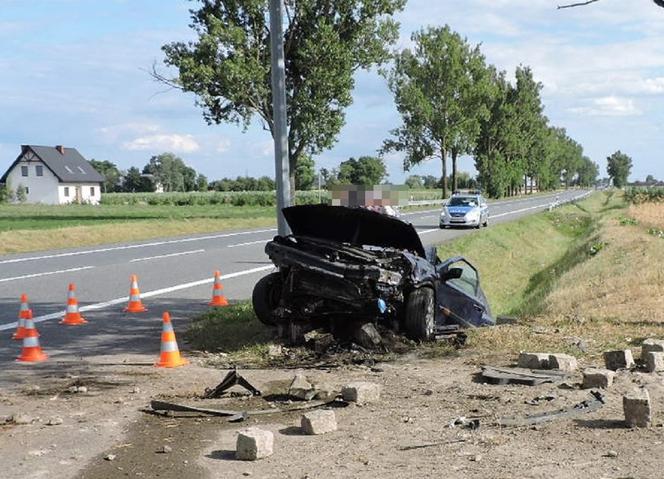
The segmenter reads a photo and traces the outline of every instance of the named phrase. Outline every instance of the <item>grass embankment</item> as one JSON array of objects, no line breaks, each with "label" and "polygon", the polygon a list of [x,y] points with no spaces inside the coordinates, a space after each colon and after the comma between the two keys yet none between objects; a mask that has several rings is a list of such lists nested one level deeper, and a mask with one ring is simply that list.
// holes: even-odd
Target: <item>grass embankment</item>
[{"label": "grass embankment", "polygon": [[148,239],[157,237],[211,232],[215,231],[266,226],[274,225],[274,207],[218,205],[169,206],[131,205],[66,205],[58,206],[36,205],[0,205],[0,254],[12,253]]},{"label": "grass embankment", "polygon": [[455,248],[472,259],[483,273],[483,284],[494,306],[494,312],[519,316],[519,324],[473,331],[470,340],[470,347],[483,356],[508,353],[515,354],[522,350],[565,352],[579,356],[597,357],[606,349],[636,347],[646,337],[664,337],[664,274],[661,267],[664,262],[664,240],[650,232],[653,228],[664,228],[664,203],[629,206],[620,195],[609,192],[595,195],[575,206],[568,206],[558,211],[521,220],[522,232],[508,231],[519,223],[495,227],[493,240],[490,235],[472,237],[445,247]]}]

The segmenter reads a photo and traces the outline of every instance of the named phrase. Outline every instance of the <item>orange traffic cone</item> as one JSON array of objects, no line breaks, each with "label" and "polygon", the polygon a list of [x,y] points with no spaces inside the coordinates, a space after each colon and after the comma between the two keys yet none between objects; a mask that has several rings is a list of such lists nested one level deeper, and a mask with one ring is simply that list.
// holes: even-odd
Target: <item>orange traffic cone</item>
[{"label": "orange traffic cone", "polygon": [[137,275],[132,275],[131,278],[130,295],[128,305],[123,311],[133,313],[138,313],[147,311],[147,310],[142,303],[140,296],[140,292],[138,286],[137,279]]},{"label": "orange traffic cone", "polygon": [[187,360],[181,357],[179,351],[169,312],[163,312],[163,327],[161,337],[161,348],[159,361],[154,366],[161,367],[172,368],[182,366],[188,364]]},{"label": "orange traffic cone", "polygon": [[66,313],[63,319],[59,324],[72,325],[80,325],[88,323],[82,316],[79,311],[78,304],[75,294],[76,284],[70,283],[68,287],[68,295],[67,302]]},{"label": "orange traffic cone", "polygon": [[46,360],[48,356],[41,349],[38,338],[39,336],[38,332],[34,326],[34,321],[30,318],[25,320],[25,328],[26,334],[23,340],[21,355],[15,360],[19,362],[41,362]]},{"label": "orange traffic cone", "polygon": [[228,306],[228,302],[227,298],[223,294],[223,286],[221,283],[221,275],[220,271],[215,271],[214,275],[214,279],[212,300],[209,302],[209,306],[218,307]]},{"label": "orange traffic cone", "polygon": [[32,311],[29,307],[28,302],[28,298],[26,294],[22,294],[20,299],[21,303],[18,319],[19,319],[17,329],[11,339],[19,340],[25,338],[25,319],[32,319]]}]

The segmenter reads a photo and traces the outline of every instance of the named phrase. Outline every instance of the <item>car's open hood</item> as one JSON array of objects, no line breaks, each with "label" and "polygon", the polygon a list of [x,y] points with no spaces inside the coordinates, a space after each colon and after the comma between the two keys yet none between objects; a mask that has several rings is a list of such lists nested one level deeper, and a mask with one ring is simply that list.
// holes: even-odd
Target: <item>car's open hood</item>
[{"label": "car's open hood", "polygon": [[340,206],[316,205],[301,205],[283,209],[284,216],[295,236],[305,236],[358,245],[366,245],[404,249],[414,252],[420,256],[425,257],[424,247],[416,231],[412,225],[395,218],[371,211],[359,208],[351,208]]}]

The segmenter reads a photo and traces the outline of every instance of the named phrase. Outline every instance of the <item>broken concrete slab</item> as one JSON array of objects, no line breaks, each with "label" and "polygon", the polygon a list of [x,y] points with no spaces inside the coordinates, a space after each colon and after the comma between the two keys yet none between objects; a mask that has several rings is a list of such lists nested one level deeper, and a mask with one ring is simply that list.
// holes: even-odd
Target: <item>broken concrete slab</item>
[{"label": "broken concrete slab", "polygon": [[339,394],[332,386],[325,384],[318,384],[314,386],[315,390],[315,399],[321,400],[325,400],[327,401],[332,400]]},{"label": "broken concrete slab", "polygon": [[313,399],[316,394],[314,387],[307,379],[303,374],[299,373],[294,376],[294,377],[288,389],[288,395],[294,398],[307,401]]},{"label": "broken concrete slab", "polygon": [[355,330],[353,335],[358,344],[365,348],[370,349],[375,349],[381,346],[382,342],[382,338],[380,334],[373,323],[364,323]]},{"label": "broken concrete slab", "polygon": [[500,368],[489,366],[482,366],[481,380],[487,383],[503,385],[508,384],[517,384],[533,386],[545,383],[556,383],[561,382],[569,378],[569,374],[564,371],[555,370],[545,371],[533,371],[529,369],[521,368]]},{"label": "broken concrete slab", "polygon": [[575,417],[579,415],[595,411],[601,408],[605,403],[604,395],[597,391],[591,391],[591,398],[563,409],[535,414],[522,417],[506,417],[498,418],[497,424],[503,426],[519,426],[534,425],[560,419],[566,419]]},{"label": "broken concrete slab", "polygon": [[521,368],[532,369],[549,369],[549,353],[537,353],[521,352],[519,355],[518,362],[517,366]]},{"label": "broken concrete slab", "polygon": [[619,369],[632,369],[635,365],[631,350],[627,349],[623,350],[607,351],[603,353],[606,368],[615,371]]},{"label": "broken concrete slab", "polygon": [[303,415],[301,419],[301,427],[304,433],[308,435],[318,435],[323,434],[337,430],[337,426],[336,417],[334,411],[329,409],[324,409],[320,410],[312,411]]},{"label": "broken concrete slab", "polygon": [[644,360],[647,372],[659,372],[664,371],[664,352],[650,351],[645,353],[645,358],[642,354],[642,359]]},{"label": "broken concrete slab", "polygon": [[612,385],[615,377],[615,372],[607,369],[599,368],[588,368],[583,371],[583,378],[582,387],[583,389],[600,388],[607,389]]},{"label": "broken concrete slab", "polygon": [[274,436],[271,431],[263,430],[258,428],[252,427],[239,432],[236,445],[236,459],[241,460],[252,461],[264,458],[273,454],[273,448]]},{"label": "broken concrete slab", "polygon": [[646,360],[646,354],[649,352],[664,352],[664,340],[650,338],[643,341],[641,348],[641,360],[645,362]]},{"label": "broken concrete slab", "polygon": [[341,392],[344,400],[350,402],[354,402],[360,405],[379,401],[381,389],[380,385],[374,383],[357,381],[348,384],[343,387]]},{"label": "broken concrete slab", "polygon": [[304,335],[304,340],[308,347],[312,349],[317,353],[321,354],[325,352],[337,342],[333,334],[330,333],[323,330],[314,330],[309,332]]},{"label": "broken concrete slab", "polygon": [[646,389],[642,389],[627,395],[623,396],[623,409],[625,417],[625,422],[628,427],[641,427],[645,428],[650,427],[652,419],[652,415],[650,399],[648,391]]},{"label": "broken concrete slab", "polygon": [[548,358],[548,367],[551,369],[555,369],[563,371],[572,372],[578,369],[578,365],[577,361],[574,356],[558,353],[550,354]]}]

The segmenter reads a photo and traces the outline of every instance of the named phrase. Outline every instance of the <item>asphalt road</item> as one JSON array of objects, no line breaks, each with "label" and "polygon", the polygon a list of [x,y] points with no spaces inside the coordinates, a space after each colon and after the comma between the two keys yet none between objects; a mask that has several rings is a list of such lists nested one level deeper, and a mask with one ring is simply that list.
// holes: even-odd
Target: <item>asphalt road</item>
[{"label": "asphalt road", "polygon": [[[192,313],[205,310],[210,297],[214,270],[221,270],[225,295],[231,300],[249,299],[255,281],[274,269],[264,253],[264,244],[276,234],[275,228],[202,235],[25,254],[0,256],[0,362],[5,373],[15,369],[7,367],[20,352],[20,342],[9,339],[16,326],[20,294],[27,293],[41,336],[41,346],[55,361],[89,356],[158,352],[161,313],[166,310],[170,311],[177,326],[179,319]],[[557,195],[562,202],[588,194],[578,189],[560,193],[490,203],[490,225],[508,221],[546,209]],[[474,234],[475,230],[439,230],[438,225],[439,208],[405,214],[402,218],[415,226],[425,245],[440,243],[464,234]],[[79,303],[89,323],[85,326],[67,327],[59,324],[66,301],[67,285],[72,282],[76,284]],[[150,309],[147,313],[128,315],[121,311],[126,306],[130,274],[137,274],[144,304]]]}]

